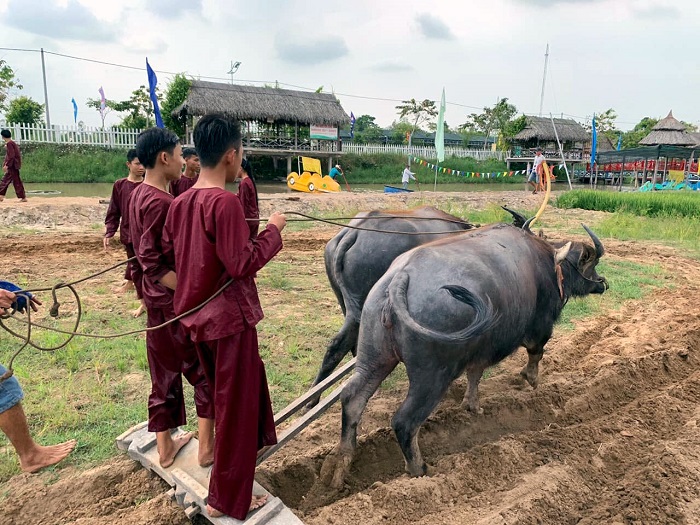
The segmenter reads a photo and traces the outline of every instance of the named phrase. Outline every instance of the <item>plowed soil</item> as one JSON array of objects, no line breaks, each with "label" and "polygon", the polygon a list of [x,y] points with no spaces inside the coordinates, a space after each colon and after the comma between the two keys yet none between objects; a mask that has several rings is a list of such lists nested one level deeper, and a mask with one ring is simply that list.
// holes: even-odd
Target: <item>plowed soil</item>
[{"label": "plowed soil", "polygon": [[[499,365],[481,384],[482,416],[471,416],[459,407],[467,382],[459,379],[420,432],[420,447],[432,469],[430,477],[410,478],[404,473],[403,459],[390,427],[391,417],[405,396],[405,383],[378,392],[368,405],[359,430],[358,450],[344,489],[334,492],[320,478],[321,466],[339,439],[340,413],[336,406],[258,469],[258,481],[286,502],[308,525],[441,524],[667,524],[700,523],[700,262],[670,248],[648,244],[607,240],[608,258],[661,265],[673,276],[669,286],[654,290],[642,300],[627,302],[622,307],[576,323],[574,330],[556,330],[542,361],[539,387],[534,391],[517,376],[526,359],[522,350]],[[164,497],[165,487],[127,458],[117,458],[88,471],[66,469],[34,476],[17,476],[4,485],[0,511],[6,524],[188,524],[183,512]],[[61,231],[34,236],[2,235],[4,268],[26,268],[26,255],[41,255],[45,272],[58,278],[80,274],[80,268],[120,260],[121,254],[103,254],[98,233],[84,231],[72,233]],[[322,252],[324,244],[337,230],[325,228],[285,234],[286,252]],[[79,253],[80,257],[66,260],[65,253]],[[529,199],[518,191],[517,198]]]}]

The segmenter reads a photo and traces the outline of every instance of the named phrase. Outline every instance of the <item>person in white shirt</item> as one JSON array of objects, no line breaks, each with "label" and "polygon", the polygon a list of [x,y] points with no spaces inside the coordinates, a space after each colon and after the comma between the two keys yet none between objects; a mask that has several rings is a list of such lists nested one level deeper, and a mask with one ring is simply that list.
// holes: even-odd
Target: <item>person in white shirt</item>
[{"label": "person in white shirt", "polygon": [[533,187],[533,194],[537,194],[538,184],[541,179],[542,181],[541,173],[542,169],[542,165],[545,159],[540,148],[536,149],[536,154],[534,158],[533,167],[529,175],[528,180],[528,184]]},{"label": "person in white shirt", "polygon": [[406,167],[403,172],[402,177],[402,183],[403,189],[408,189],[409,180],[411,179],[416,180],[414,176],[416,174],[410,171],[410,167],[407,163]]}]

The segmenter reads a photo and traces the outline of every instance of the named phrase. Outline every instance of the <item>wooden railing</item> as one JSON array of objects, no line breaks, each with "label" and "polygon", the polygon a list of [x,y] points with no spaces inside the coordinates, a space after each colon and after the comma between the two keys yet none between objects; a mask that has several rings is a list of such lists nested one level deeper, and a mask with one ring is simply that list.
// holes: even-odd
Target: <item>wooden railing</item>
[{"label": "wooden railing", "polygon": [[[430,159],[436,158],[436,151],[434,147],[426,146],[417,146],[382,144],[364,144],[342,143],[342,151],[348,153],[364,154],[387,153],[391,153]],[[464,158],[468,157],[480,160],[492,159],[503,160],[507,157],[507,152],[475,149],[469,149],[458,147],[445,147],[445,156],[448,157],[452,156]]]}]

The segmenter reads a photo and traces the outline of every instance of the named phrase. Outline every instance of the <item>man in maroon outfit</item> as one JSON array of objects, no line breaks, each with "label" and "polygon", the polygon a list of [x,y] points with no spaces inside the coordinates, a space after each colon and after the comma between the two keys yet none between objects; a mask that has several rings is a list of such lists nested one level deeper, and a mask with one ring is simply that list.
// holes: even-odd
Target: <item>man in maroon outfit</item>
[{"label": "man in maroon outfit", "polygon": [[259,229],[259,206],[257,188],[253,177],[251,164],[247,159],[243,159],[238,178],[240,178],[238,192],[239,199],[243,208],[245,217],[247,220],[250,231],[250,237],[253,241],[257,236]]},{"label": "man in maroon outfit", "polygon": [[176,315],[185,312],[207,300],[230,279],[234,282],[205,307],[181,320],[194,341],[214,396],[216,431],[213,469],[211,473],[207,511],[214,518],[224,514],[243,521],[249,511],[264,505],[266,498],[252,495],[257,452],[262,447],[276,443],[276,434],[264,367],[258,351],[256,325],[263,316],[253,275],[278,253],[282,246],[281,231],[286,223],[285,217],[277,212],[270,217],[267,227],[252,242],[241,204],[237,196],[225,190],[225,183],[234,181],[240,168],[243,153],[240,125],[229,117],[217,114],[204,116],[194,129],[194,140],[202,167],[198,182],[171,204],[163,233],[163,248],[166,255],[173,251],[178,280],[174,303]]},{"label": "man in maroon outfit", "polygon": [[[154,327],[174,318],[173,295],[177,282],[173,261],[166,259],[161,248],[161,237],[167,213],[173,198],[167,191],[167,183],[180,177],[183,162],[178,138],[172,131],[152,127],[140,134],[136,145],[137,155],[146,170],[145,181],[134,190],[129,204],[130,224],[130,238],[138,259],[137,271],[142,273],[140,279],[133,280],[141,290],[147,309],[147,326]],[[185,424],[186,418],[181,374],[194,386],[196,408],[199,419],[199,461],[202,466],[210,466],[213,461],[214,427],[214,409],[208,385],[194,347],[180,323],[176,322],[163,328],[147,333],[147,352],[152,384],[148,407],[149,415],[148,430],[156,433],[160,464],[165,468],[171,466],[178,452],[193,436],[189,433],[173,439],[170,430]]]},{"label": "man in maroon outfit", "polygon": [[[118,230],[120,234],[120,242],[124,245],[128,259],[135,256],[129,236],[129,200],[132,193],[143,180],[144,169],[137,156],[135,148],[127,151],[127,166],[129,170],[128,176],[115,182],[105,220],[106,230],[103,241],[104,249],[108,249],[110,241]],[[134,266],[131,262],[126,268],[124,277],[125,281],[121,287],[114,291],[118,293],[124,293],[134,286],[132,273]],[[140,316],[145,309],[142,301],[141,306],[133,313],[135,317]],[[139,290],[137,286],[137,296],[141,299]]]},{"label": "man in maroon outfit", "polygon": [[199,158],[195,149],[193,148],[183,148],[183,157],[185,161],[185,169],[180,179],[171,181],[168,189],[173,197],[177,197],[192,187],[197,181],[200,169],[200,165]]},{"label": "man in maroon outfit", "polygon": [[4,176],[0,182],[0,203],[4,200],[9,185],[13,184],[17,198],[22,202],[27,202],[26,196],[23,184],[20,177],[21,159],[20,151],[18,146],[15,142],[11,140],[11,132],[4,128],[0,133],[0,135],[6,144],[6,154],[3,165]]}]

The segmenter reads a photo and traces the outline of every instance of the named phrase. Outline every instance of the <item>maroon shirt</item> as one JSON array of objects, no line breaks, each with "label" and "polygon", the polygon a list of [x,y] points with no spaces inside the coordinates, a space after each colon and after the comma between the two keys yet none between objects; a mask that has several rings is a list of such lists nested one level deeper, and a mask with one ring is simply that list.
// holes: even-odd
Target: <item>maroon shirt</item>
[{"label": "maroon shirt", "polygon": [[132,182],[127,178],[123,178],[116,181],[114,185],[105,221],[106,229],[105,237],[112,238],[119,228],[120,240],[122,244],[126,245],[130,243],[129,234],[129,200],[133,191],[136,189],[141,182]]},{"label": "maroon shirt", "polygon": [[[244,214],[246,219],[259,219],[259,211],[257,199],[257,192],[254,183],[249,176],[241,179],[238,190],[238,195],[243,208]],[[250,239],[253,240],[257,237],[259,229],[260,220],[247,221],[250,232]]]},{"label": "maroon shirt", "polygon": [[171,181],[169,190],[171,195],[174,197],[176,197],[180,195],[192,187],[196,183],[198,179],[198,175],[192,178],[187,177],[183,175],[180,179]]},{"label": "maroon shirt", "polygon": [[160,278],[174,268],[173,260],[166,260],[161,244],[161,239],[168,210],[173,200],[171,194],[146,184],[141,184],[133,193],[129,204],[130,226],[130,239],[137,257],[140,269],[143,275],[141,292],[147,308],[166,308],[172,306],[173,298],[173,291],[159,283]]},{"label": "maroon shirt", "polygon": [[232,277],[235,281],[223,293],[200,310],[180,320],[195,342],[216,340],[239,333],[257,324],[263,316],[253,275],[277,254],[282,249],[282,240],[279,230],[271,223],[259,234],[255,242],[249,239],[249,230],[238,196],[220,188],[194,188],[177,198],[170,207],[163,232],[163,249],[167,258],[174,257],[178,283],[174,299],[175,313],[179,315],[199,305],[209,298]]},{"label": "maroon shirt", "polygon": [[21,167],[21,157],[19,147],[14,141],[11,140],[6,143],[6,154],[3,165],[7,167],[9,171],[19,171]]}]

